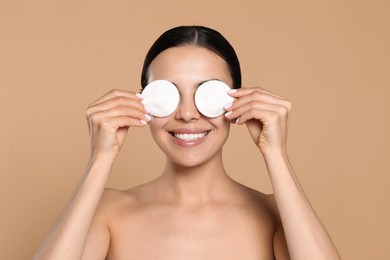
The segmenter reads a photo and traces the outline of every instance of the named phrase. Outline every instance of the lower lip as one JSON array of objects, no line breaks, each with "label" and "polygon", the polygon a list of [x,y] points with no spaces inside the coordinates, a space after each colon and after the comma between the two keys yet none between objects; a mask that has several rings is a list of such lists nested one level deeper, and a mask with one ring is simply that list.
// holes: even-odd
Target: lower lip
[{"label": "lower lip", "polygon": [[204,141],[210,133],[207,134],[201,138],[194,140],[185,140],[179,139],[170,134],[169,134],[175,143],[183,147],[192,147],[198,145]]}]

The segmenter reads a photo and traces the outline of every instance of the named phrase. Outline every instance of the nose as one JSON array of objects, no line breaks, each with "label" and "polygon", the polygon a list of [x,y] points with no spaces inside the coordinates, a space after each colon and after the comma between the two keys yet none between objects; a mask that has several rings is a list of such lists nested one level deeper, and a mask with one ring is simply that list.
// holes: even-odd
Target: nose
[{"label": "nose", "polygon": [[192,95],[181,95],[179,104],[176,112],[175,117],[177,120],[181,120],[185,122],[190,122],[198,120],[200,118],[200,114],[196,107],[194,100],[194,96],[192,92]]}]

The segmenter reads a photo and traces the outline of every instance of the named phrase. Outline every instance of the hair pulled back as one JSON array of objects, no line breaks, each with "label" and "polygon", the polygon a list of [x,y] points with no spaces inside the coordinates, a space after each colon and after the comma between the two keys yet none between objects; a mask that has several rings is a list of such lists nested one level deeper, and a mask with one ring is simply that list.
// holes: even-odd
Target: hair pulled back
[{"label": "hair pulled back", "polygon": [[180,26],[171,29],[163,33],[152,45],[145,58],[141,76],[141,85],[143,89],[146,86],[148,81],[148,70],[151,63],[160,53],[169,48],[185,45],[191,45],[203,47],[215,53],[225,60],[233,81],[233,88],[241,88],[241,72],[238,58],[234,49],[228,41],[217,31],[213,29],[201,26]]}]

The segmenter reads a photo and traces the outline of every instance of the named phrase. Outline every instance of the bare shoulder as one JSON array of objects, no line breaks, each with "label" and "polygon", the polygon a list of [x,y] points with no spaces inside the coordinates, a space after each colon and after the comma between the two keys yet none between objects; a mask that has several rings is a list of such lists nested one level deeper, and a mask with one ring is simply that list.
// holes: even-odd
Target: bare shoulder
[{"label": "bare shoulder", "polygon": [[250,207],[253,210],[267,216],[272,219],[276,226],[280,221],[280,219],[278,210],[274,194],[267,194],[251,188],[247,186],[243,185],[242,186],[242,190],[245,195],[246,193],[246,197]]},{"label": "bare shoulder", "polygon": [[126,211],[137,212],[135,211],[144,204],[145,197],[147,197],[150,192],[150,183],[144,183],[146,184],[139,185],[126,190],[121,190],[110,188],[106,188],[102,196],[97,213],[101,213],[109,217],[113,217]]},{"label": "bare shoulder", "polygon": [[130,192],[111,188],[106,188],[103,193],[98,205],[97,209],[95,213],[95,219],[104,220],[105,223],[108,223],[116,213],[117,215],[120,211],[132,205],[136,204],[136,196]]},{"label": "bare shoulder", "polygon": [[101,199],[100,203],[100,207],[106,211],[118,210],[124,206],[128,207],[134,205],[136,205],[139,200],[140,187],[139,186],[126,190],[121,190],[110,188],[106,188]]},{"label": "bare shoulder", "polygon": [[260,192],[254,191],[255,197],[257,197],[257,202],[265,207],[266,207],[270,217],[272,218],[272,236],[273,250],[275,255],[275,259],[290,259],[283,227],[280,216],[278,208],[274,194],[264,194]]}]

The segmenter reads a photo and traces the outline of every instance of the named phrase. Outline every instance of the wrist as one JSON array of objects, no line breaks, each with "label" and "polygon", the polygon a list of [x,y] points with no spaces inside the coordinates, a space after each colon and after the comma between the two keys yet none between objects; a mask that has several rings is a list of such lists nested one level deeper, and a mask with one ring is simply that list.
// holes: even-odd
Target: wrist
[{"label": "wrist", "polygon": [[110,154],[91,154],[89,158],[89,163],[92,164],[113,164],[114,160],[115,162],[116,155]]},{"label": "wrist", "polygon": [[281,166],[282,165],[289,165],[289,157],[286,149],[278,149],[274,148],[276,149],[267,149],[267,150],[263,152],[263,156],[265,163],[268,166],[266,167],[271,167],[277,165]]},{"label": "wrist", "polygon": [[286,147],[268,147],[264,149],[260,149],[260,150],[263,155],[264,159],[274,158],[276,157],[283,158],[287,158],[287,151]]},{"label": "wrist", "polygon": [[89,159],[86,169],[85,174],[85,176],[95,176],[92,178],[98,177],[99,179],[104,176],[105,181],[107,181],[110,174],[114,162],[114,158],[109,157],[105,156],[91,156]]}]

